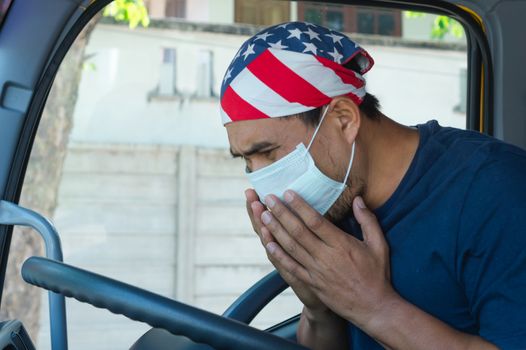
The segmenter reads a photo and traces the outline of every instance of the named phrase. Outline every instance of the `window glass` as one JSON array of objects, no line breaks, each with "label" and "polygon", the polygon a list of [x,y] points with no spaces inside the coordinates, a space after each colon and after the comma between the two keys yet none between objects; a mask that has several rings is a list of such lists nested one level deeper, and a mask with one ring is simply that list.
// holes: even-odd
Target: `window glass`
[{"label": "window glass", "polygon": [[[53,219],[61,235],[66,262],[217,313],[222,313],[238,296],[272,269],[247,217],[243,192],[249,185],[244,175],[244,161],[230,157],[227,138],[219,114],[219,93],[224,73],[242,43],[264,26],[291,20],[304,20],[343,31],[365,48],[377,63],[366,76],[368,91],[377,96],[386,115],[402,124],[413,125],[437,118],[442,125],[464,128],[466,124],[466,39],[447,35],[442,40],[431,38],[434,16],[406,16],[402,11],[308,2],[200,0],[196,1],[146,1],[152,20],[148,27],[139,26],[134,29],[111,18],[98,16],[79,38],[63,63],[49,97],[32,153],[21,202]],[[71,349],[112,349],[127,348],[150,327],[70,299],[68,303],[69,341]],[[49,349],[47,295],[20,282],[4,292],[2,310],[17,310],[39,349]],[[286,291],[253,322],[256,327],[265,328],[300,312],[301,306],[291,291]],[[8,269],[15,275],[26,256],[42,253],[37,236],[15,233]],[[26,293],[40,294],[40,303],[36,303]]]},{"label": "window glass", "polygon": [[402,28],[403,14],[401,10],[383,9],[380,10],[376,8],[357,6],[346,6],[331,4],[321,4],[314,2],[302,2],[298,4],[298,19],[327,26],[335,30],[349,32],[367,34],[374,34],[399,37],[402,36]]},{"label": "window glass", "polygon": [[308,8],[303,12],[304,16],[304,20],[311,23],[319,25],[323,25],[321,16],[318,10],[314,8]]},{"label": "window glass", "polygon": [[334,28],[334,30],[341,31],[344,29],[343,14],[341,11],[329,10],[326,14],[326,25],[332,28]]},{"label": "window glass", "polygon": [[393,16],[390,14],[379,14],[378,19],[378,33],[381,35],[385,35],[387,36],[394,35],[395,27],[395,22]]},{"label": "window glass", "polygon": [[270,25],[287,21],[290,19],[290,3],[286,1],[272,0],[263,2],[258,0],[235,0],[235,18],[237,23],[243,23],[265,25]]},{"label": "window glass", "polygon": [[358,31],[359,33],[368,34],[374,34],[374,15],[370,13],[366,12],[358,12]]}]

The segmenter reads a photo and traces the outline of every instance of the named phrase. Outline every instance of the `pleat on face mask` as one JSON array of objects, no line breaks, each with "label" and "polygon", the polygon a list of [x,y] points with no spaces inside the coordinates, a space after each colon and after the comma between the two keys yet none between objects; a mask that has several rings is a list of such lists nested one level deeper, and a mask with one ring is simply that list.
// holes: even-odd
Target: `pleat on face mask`
[{"label": "pleat on face mask", "polygon": [[294,191],[299,195],[310,205],[322,215],[326,213],[343,192],[346,187],[346,183],[351,169],[354,157],[355,144],[353,143],[352,148],[351,157],[346,174],[342,182],[335,181],[324,174],[316,165],[309,151],[315,137],[324,119],[329,107],[327,106],[307,148],[303,143],[298,144],[293,151],[275,162],[267,166],[250,173],[245,173],[262,202],[268,194],[273,194],[283,200],[284,192],[289,189]]}]

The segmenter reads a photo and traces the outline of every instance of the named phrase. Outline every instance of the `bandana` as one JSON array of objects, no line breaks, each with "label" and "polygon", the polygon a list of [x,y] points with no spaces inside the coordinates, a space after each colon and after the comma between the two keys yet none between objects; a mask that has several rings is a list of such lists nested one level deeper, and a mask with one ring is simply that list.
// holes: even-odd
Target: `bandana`
[{"label": "bandana", "polygon": [[[363,49],[344,34],[306,22],[289,22],[267,28],[246,41],[239,50],[230,65],[223,79],[221,91],[221,114],[223,124],[237,121],[288,116],[308,111],[327,104],[336,96],[347,96],[359,106],[365,95],[365,81],[362,75],[368,71],[374,64],[372,57]],[[353,59],[359,68],[359,73],[342,66]]]}]

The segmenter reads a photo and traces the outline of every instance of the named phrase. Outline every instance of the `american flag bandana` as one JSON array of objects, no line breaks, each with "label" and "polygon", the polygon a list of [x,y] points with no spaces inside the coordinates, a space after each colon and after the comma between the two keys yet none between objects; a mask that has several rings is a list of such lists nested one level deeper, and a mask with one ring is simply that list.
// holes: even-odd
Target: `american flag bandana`
[{"label": "american flag bandana", "polygon": [[[359,106],[365,95],[365,81],[362,76],[375,64],[372,58],[367,52],[345,35],[324,27],[304,22],[289,22],[267,28],[246,41],[239,50],[230,65],[223,79],[221,91],[221,114],[223,124],[237,121],[288,116],[308,111],[327,104],[336,96],[348,96]],[[360,68],[358,73],[343,66],[343,65],[354,59]]]}]

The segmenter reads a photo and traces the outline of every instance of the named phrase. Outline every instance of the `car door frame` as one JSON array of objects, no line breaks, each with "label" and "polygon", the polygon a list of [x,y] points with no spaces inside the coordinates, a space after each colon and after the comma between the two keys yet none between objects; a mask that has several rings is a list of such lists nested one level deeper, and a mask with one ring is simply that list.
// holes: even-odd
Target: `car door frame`
[{"label": "car door frame", "polygon": [[[4,16],[4,20],[0,29],[0,66],[2,70],[0,77],[1,92],[0,97],[0,183],[0,200],[18,203],[28,159],[40,116],[54,76],[50,76],[46,79],[46,72],[50,72],[50,58],[57,49],[63,35],[72,24],[85,10],[84,0],[56,0],[50,1],[28,0],[13,0]],[[0,300],[1,300],[13,227],[0,224]]]}]

